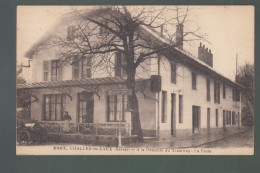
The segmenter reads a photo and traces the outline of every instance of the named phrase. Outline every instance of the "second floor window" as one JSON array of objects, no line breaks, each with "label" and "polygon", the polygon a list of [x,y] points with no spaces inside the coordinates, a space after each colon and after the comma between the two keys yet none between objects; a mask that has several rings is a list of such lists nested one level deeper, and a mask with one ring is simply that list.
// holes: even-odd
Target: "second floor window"
[{"label": "second floor window", "polygon": [[43,61],[43,81],[48,81],[49,79],[49,61]]},{"label": "second floor window", "polygon": [[73,26],[69,26],[67,29],[67,40],[69,41],[73,41],[71,40],[75,39],[76,35],[76,27],[72,25]]},{"label": "second floor window", "polygon": [[220,101],[220,83],[216,82],[215,80],[214,82],[214,103],[218,103],[219,105]]},{"label": "second floor window", "polygon": [[72,75],[73,79],[78,79],[83,78],[81,79],[91,78],[92,74],[92,69],[91,71],[92,65],[92,58],[90,57],[81,57],[81,59],[77,58],[75,58],[75,62],[72,65]]},{"label": "second floor window", "polygon": [[59,60],[54,60],[52,61],[51,62],[51,81],[56,81],[61,79],[61,65]]},{"label": "second floor window", "polygon": [[220,84],[218,82],[214,81],[214,103],[220,103]]},{"label": "second floor window", "polygon": [[73,79],[79,79],[80,77],[80,62],[78,61],[76,62],[75,63],[74,61],[72,70],[73,72],[73,76],[72,74]]},{"label": "second floor window", "polygon": [[232,91],[232,95],[233,101],[240,101],[240,92],[237,88],[233,88]]},{"label": "second floor window", "polygon": [[175,63],[171,63],[171,82],[174,84],[176,84],[176,79],[177,75],[176,72],[177,67]]},{"label": "second floor window", "polygon": [[83,57],[82,60],[82,70],[81,74],[82,72],[82,78],[84,79],[93,77],[92,76],[92,69],[91,71],[92,67],[92,57],[88,56],[89,57]]},{"label": "second floor window", "polygon": [[126,75],[126,69],[125,71],[126,61],[124,57],[121,53],[117,52],[115,54],[115,66],[114,70],[115,72],[115,76],[117,76],[121,77]]},{"label": "second floor window", "polygon": [[193,71],[192,73],[192,89],[195,90],[196,90],[196,75]]},{"label": "second floor window", "polygon": [[226,88],[224,82],[223,85],[223,98],[226,98]]},{"label": "second floor window", "polygon": [[207,78],[207,101],[210,101],[210,79]]}]

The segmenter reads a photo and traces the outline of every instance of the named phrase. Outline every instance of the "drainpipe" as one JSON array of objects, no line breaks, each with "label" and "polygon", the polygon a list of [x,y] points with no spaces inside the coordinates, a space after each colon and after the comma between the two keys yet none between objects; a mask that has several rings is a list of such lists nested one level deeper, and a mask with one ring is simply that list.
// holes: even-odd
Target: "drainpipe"
[{"label": "drainpipe", "polygon": [[[158,106],[158,110],[157,121],[157,139],[159,139],[160,124],[160,117],[159,119],[160,115],[160,91],[157,92],[157,97],[158,103],[157,101]],[[157,62],[158,66],[158,75],[160,75],[160,54],[158,57],[158,64]]]}]

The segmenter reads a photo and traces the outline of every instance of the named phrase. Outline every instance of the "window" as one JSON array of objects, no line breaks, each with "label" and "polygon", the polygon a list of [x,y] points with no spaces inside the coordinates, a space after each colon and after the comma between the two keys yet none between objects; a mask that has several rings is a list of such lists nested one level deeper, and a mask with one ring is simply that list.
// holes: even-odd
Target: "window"
[{"label": "window", "polygon": [[162,123],[166,123],[167,121],[167,92],[166,91],[162,91],[162,105],[161,112],[162,110],[161,117],[161,121]]},{"label": "window", "polygon": [[76,36],[75,31],[76,33],[76,27],[74,26],[69,26],[67,29],[67,39],[68,41],[72,41]]},{"label": "window", "polygon": [[43,105],[44,111],[43,120],[48,121],[58,121],[63,120],[63,113],[65,109],[66,105],[66,96],[61,94],[55,94],[51,95],[44,95],[43,98]]},{"label": "window", "polygon": [[117,52],[115,54],[115,76],[121,76],[121,62],[122,58],[121,57],[121,53]]},{"label": "window", "polygon": [[73,63],[73,67],[72,68],[73,74],[72,75],[73,79],[79,79],[80,75],[79,76],[80,70],[80,64],[79,66],[80,62],[78,61],[77,61]]},{"label": "window", "polygon": [[179,95],[179,123],[183,123],[183,96],[181,95]]},{"label": "window", "polygon": [[218,109],[216,109],[216,127],[218,127]]},{"label": "window", "polygon": [[91,67],[92,69],[92,57],[87,57],[83,59],[84,61],[83,60],[83,65],[82,70],[83,78],[91,78],[92,74]]},{"label": "window", "polygon": [[235,125],[236,123],[236,121],[235,112],[232,112],[232,125]]},{"label": "window", "polygon": [[225,84],[223,82],[223,98],[226,98],[226,93]]},{"label": "window", "polygon": [[223,126],[224,128],[227,122],[226,121],[226,112],[227,111],[223,110]]},{"label": "window", "polygon": [[60,61],[58,60],[55,60],[51,61],[51,81],[56,81],[61,79],[61,68]]},{"label": "window", "polygon": [[82,79],[91,78],[92,76],[92,57],[88,56],[88,57],[83,56],[81,62],[81,77]]},{"label": "window", "polygon": [[115,70],[114,68],[115,72],[115,76],[120,76],[118,77],[124,76],[126,75],[126,71],[125,69],[126,63],[125,59],[121,53],[117,52],[115,54]]},{"label": "window", "polygon": [[177,77],[176,71],[177,67],[175,63],[171,63],[171,82],[174,84],[176,84],[176,75]]},{"label": "window", "polygon": [[111,122],[120,121],[120,115],[121,117],[121,121],[125,121],[125,110],[127,107],[127,96],[125,95],[107,95],[107,121]]},{"label": "window", "polygon": [[214,103],[220,103],[220,84],[218,82],[214,81]]},{"label": "window", "polygon": [[207,128],[210,128],[210,108],[207,108]]},{"label": "window", "polygon": [[240,114],[241,113],[237,112],[237,118],[238,124],[240,127]]},{"label": "window", "polygon": [[210,101],[210,79],[207,78],[207,101]]},{"label": "window", "polygon": [[232,91],[232,95],[233,101],[240,101],[240,92],[237,88],[233,88]]},{"label": "window", "polygon": [[196,90],[196,75],[193,71],[192,73],[192,89],[195,90]]},{"label": "window", "polygon": [[226,123],[227,125],[231,125],[231,111],[226,111]]},{"label": "window", "polygon": [[43,61],[43,81],[48,81],[49,75],[49,61]]}]

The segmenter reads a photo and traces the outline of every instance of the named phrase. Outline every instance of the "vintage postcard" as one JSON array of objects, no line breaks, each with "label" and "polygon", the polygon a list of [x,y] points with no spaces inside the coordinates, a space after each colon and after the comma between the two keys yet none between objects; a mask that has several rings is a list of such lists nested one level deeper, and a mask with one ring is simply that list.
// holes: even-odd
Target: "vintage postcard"
[{"label": "vintage postcard", "polygon": [[248,6],[17,6],[17,66],[16,70],[17,106],[17,136],[16,151],[17,155],[254,155],[254,6]]}]

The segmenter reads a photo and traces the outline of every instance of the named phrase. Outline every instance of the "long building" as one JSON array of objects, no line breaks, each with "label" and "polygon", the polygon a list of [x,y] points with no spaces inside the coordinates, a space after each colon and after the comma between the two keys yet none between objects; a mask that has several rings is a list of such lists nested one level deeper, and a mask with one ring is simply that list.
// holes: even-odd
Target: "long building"
[{"label": "long building", "polygon": [[[142,67],[137,67],[136,88],[138,100],[141,125],[144,137],[155,137],[163,139],[174,137],[185,137],[197,134],[203,134],[218,133],[226,129],[239,127],[241,124],[241,105],[240,92],[241,86],[217,72],[213,67],[213,53],[201,43],[198,48],[198,56],[194,56],[183,49],[182,44],[177,47],[167,51],[160,53],[143,62]],[[63,64],[58,57],[57,48],[40,49],[41,46],[46,45],[58,34],[70,34],[71,28],[74,18],[65,16],[61,21],[36,43],[31,48],[26,55],[32,62],[32,83],[17,84],[17,91],[28,91],[33,95],[30,107],[30,118],[43,122],[50,133],[62,133],[64,132],[97,135],[111,135],[117,136],[120,130],[123,136],[133,136],[132,132],[133,124],[131,114],[127,109],[128,108],[125,82],[126,78],[125,72],[120,66],[123,61],[123,56],[119,53],[115,52],[112,57],[115,66],[113,71],[109,73],[105,71],[99,70],[94,71],[91,67],[93,63],[92,58],[88,56],[81,57],[80,61],[73,63]],[[159,39],[160,35],[156,31],[144,27],[139,31],[155,39]],[[65,111],[69,112],[71,119],[69,129],[65,129],[65,123],[63,119]],[[182,37],[184,25],[177,25],[177,37]]]}]

